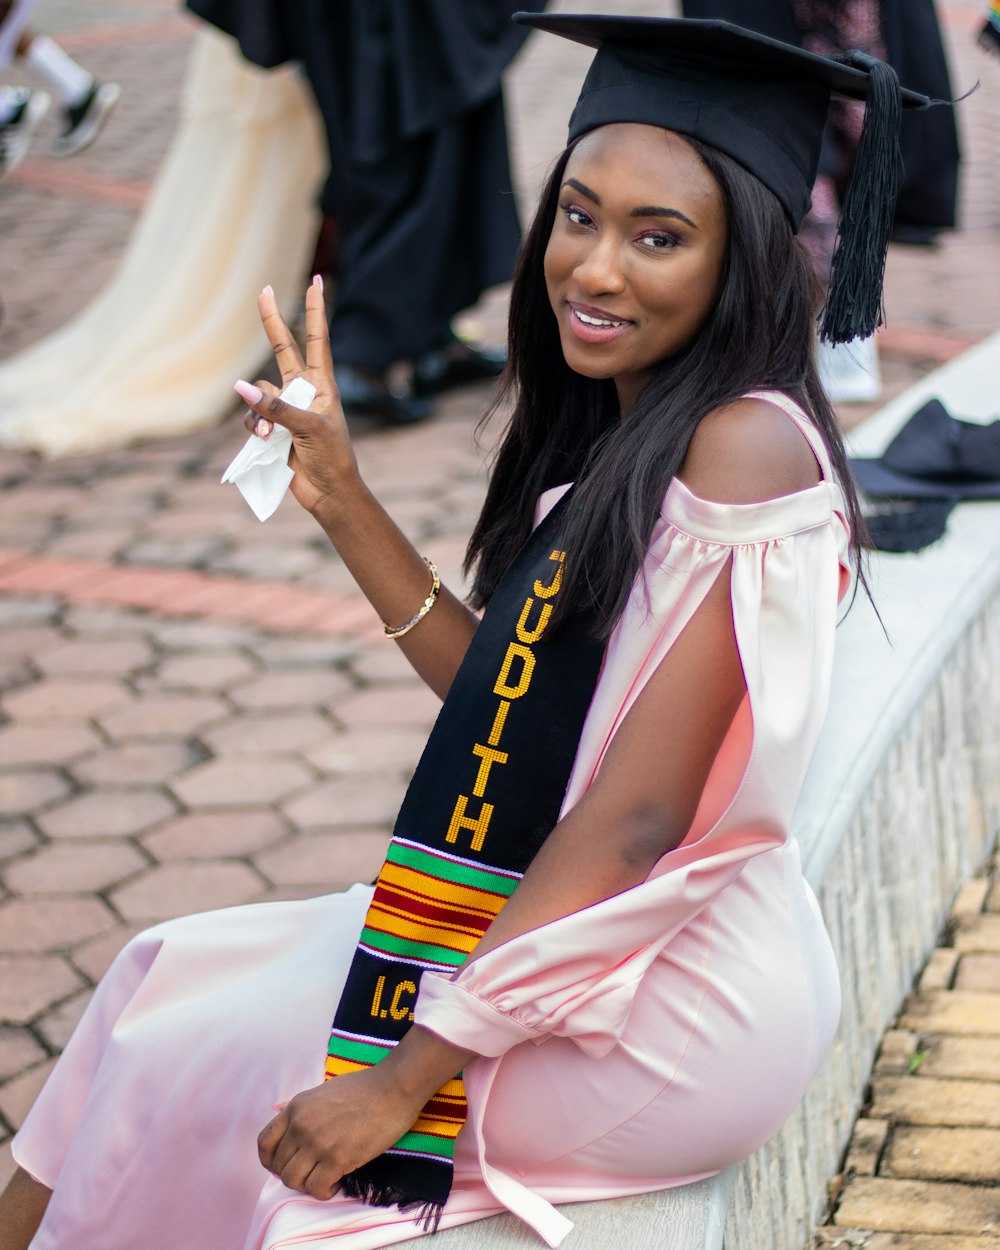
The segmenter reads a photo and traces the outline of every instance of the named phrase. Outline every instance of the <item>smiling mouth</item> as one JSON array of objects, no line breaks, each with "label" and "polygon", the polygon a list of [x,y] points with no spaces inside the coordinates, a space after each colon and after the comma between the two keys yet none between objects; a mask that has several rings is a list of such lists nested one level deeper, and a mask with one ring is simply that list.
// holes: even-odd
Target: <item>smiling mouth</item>
[{"label": "smiling mouth", "polygon": [[613,318],[596,310],[587,310],[568,301],[570,326],[575,336],[587,343],[604,343],[613,340],[634,324],[630,320]]},{"label": "smiling mouth", "polygon": [[595,317],[574,308],[573,312],[584,324],[599,327],[620,327],[628,323],[624,321],[620,321]]}]

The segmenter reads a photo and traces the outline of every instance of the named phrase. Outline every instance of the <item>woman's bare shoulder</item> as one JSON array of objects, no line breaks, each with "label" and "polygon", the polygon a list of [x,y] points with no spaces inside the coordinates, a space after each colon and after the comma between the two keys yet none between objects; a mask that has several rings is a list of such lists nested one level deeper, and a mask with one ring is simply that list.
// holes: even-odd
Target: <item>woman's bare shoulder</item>
[{"label": "woman's bare shoulder", "polygon": [[792,419],[773,405],[761,399],[744,398],[713,410],[702,419],[695,431],[678,475],[687,487],[701,498],[722,503],[755,503],[801,491],[815,485],[821,478],[820,468],[807,439]]}]

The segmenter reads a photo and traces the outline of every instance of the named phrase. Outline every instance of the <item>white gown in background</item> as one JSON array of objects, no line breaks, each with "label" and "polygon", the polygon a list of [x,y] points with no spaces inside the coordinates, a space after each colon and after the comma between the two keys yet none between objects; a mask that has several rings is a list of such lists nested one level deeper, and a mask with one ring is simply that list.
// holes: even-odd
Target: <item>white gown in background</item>
[{"label": "white gown in background", "polygon": [[113,279],[78,316],[65,326],[0,365],[0,444],[56,456],[96,452],[144,439],[169,437],[216,423],[233,408],[232,384],[238,377],[255,376],[269,351],[256,310],[256,295],[266,283],[273,286],[281,307],[290,312],[300,298],[318,227],[317,197],[327,158],[320,123],[306,83],[292,66],[264,72],[243,60],[233,40],[206,26],[197,34],[181,102],[177,132]]}]

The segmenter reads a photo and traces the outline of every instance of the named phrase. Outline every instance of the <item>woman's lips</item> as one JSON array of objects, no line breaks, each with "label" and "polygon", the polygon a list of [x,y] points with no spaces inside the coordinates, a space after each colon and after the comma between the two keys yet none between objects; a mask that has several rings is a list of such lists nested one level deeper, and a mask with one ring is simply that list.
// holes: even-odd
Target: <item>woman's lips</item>
[{"label": "woman's lips", "polygon": [[575,336],[587,343],[600,344],[609,342],[619,337],[633,325],[631,321],[612,317],[611,315],[595,308],[567,301],[569,312],[569,325]]}]

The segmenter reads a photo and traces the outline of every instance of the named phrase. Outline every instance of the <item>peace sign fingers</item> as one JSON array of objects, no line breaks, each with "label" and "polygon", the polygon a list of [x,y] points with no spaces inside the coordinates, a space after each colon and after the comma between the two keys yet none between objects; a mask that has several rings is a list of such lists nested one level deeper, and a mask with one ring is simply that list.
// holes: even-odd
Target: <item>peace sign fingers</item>
[{"label": "peace sign fingers", "polygon": [[294,338],[279,310],[273,290],[270,286],[266,286],[258,298],[258,305],[264,329],[275,356],[276,362],[281,372],[283,386],[302,373],[306,367]]},{"label": "peace sign fingers", "polygon": [[305,300],[306,364],[309,370],[316,370],[322,377],[333,380],[333,365],[330,346],[329,331],[321,277],[317,275],[307,289]]}]

